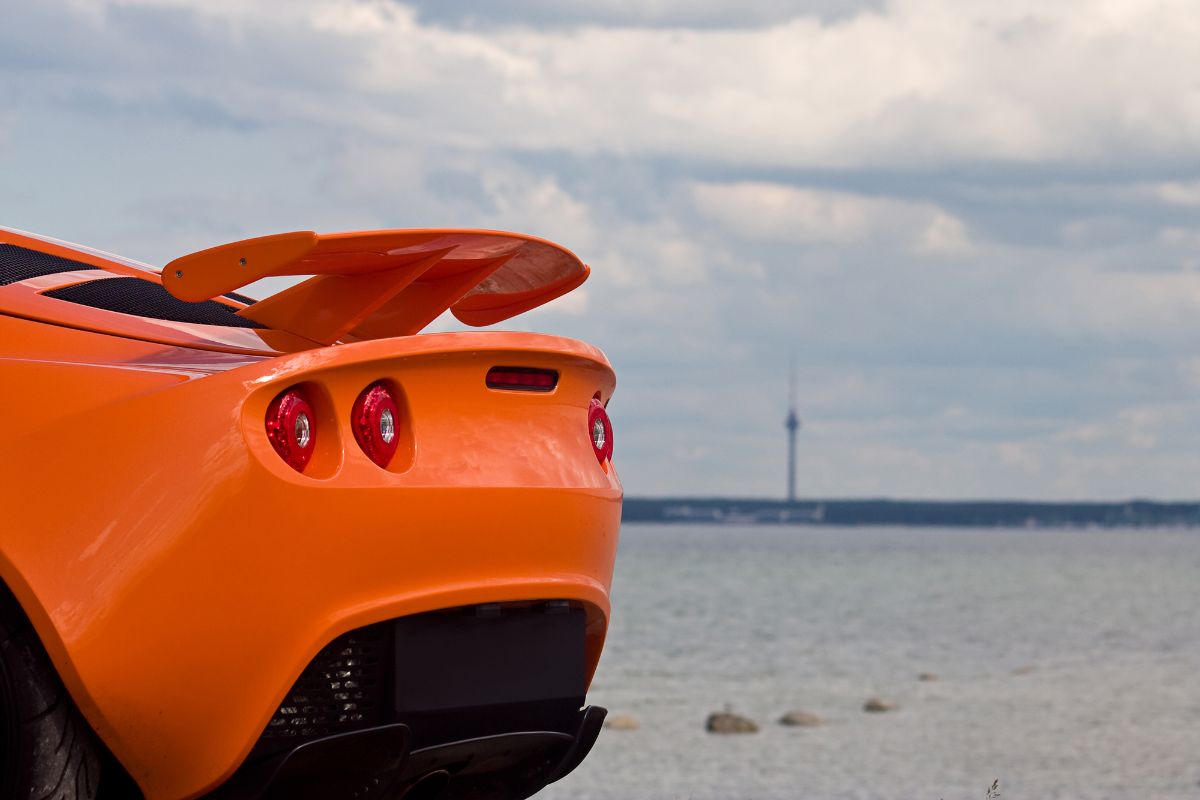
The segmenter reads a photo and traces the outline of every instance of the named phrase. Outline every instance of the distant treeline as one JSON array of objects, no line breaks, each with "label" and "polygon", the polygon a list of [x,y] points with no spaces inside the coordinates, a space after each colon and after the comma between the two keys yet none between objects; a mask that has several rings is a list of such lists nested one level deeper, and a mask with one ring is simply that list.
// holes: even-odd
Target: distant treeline
[{"label": "distant treeline", "polygon": [[1019,527],[1055,527],[1200,526],[1200,502],[1159,502],[1138,500],[1123,502],[934,501],[869,499],[863,500],[808,500],[794,502],[747,499],[699,498],[625,498],[622,521],[649,523],[881,525]]}]

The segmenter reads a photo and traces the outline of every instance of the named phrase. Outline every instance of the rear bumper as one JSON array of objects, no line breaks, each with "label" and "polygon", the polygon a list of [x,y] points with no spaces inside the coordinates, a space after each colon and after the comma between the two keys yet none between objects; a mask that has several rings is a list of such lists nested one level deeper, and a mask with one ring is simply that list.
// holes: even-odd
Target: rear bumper
[{"label": "rear bumper", "polygon": [[573,771],[590,751],[600,731],[606,712],[602,707],[589,707],[578,712],[575,727],[570,733],[551,731],[520,731],[414,749],[411,729],[402,723],[314,740],[274,759],[243,768],[227,783],[204,800],[336,800],[343,797],[367,800],[411,796],[428,797],[443,796],[487,798],[491,800],[522,800]]},{"label": "rear bumper", "polygon": [[[588,401],[612,393],[613,375],[597,350],[568,340],[520,334],[464,334],[364,343],[253,363],[216,375],[186,364],[187,352],[166,350],[153,364],[123,364],[122,371],[174,377],[162,387],[31,432],[39,452],[77,453],[76,431],[88,430],[90,450],[105,458],[32,461],[5,469],[4,483],[17,496],[46,499],[29,504],[4,544],[5,576],[35,624],[68,688],[91,723],[151,800],[198,797],[224,783],[246,759],[295,680],[323,647],[345,632],[391,619],[467,605],[550,599],[577,601],[586,611],[586,672],[589,681],[605,637],[622,491],[611,464],[598,465],[584,432]],[[381,377],[395,378],[403,390],[414,437],[406,460],[385,471],[365,460],[344,423],[358,390]],[[278,458],[263,435],[262,418],[272,396],[298,381],[312,382],[323,394],[317,409],[322,425],[314,474],[299,475]],[[554,394],[531,399],[487,391],[482,381],[489,365],[518,364],[557,369],[563,376]]]},{"label": "rear bumper", "polygon": [[451,797],[523,798],[570,771],[590,748],[604,713],[600,708],[581,712],[586,681],[585,636],[587,613],[582,604],[556,601],[482,605],[423,614],[370,626],[343,635],[322,650],[293,686],[242,767],[210,797],[214,800],[257,800],[261,798],[395,798],[418,782],[452,784]]}]

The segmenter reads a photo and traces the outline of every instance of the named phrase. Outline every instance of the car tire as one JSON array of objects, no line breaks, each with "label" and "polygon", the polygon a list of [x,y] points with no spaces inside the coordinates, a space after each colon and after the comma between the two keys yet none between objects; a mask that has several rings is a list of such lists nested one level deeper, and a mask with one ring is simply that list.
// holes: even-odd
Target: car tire
[{"label": "car tire", "polygon": [[31,626],[13,606],[12,599],[0,596],[0,797],[13,800],[95,800],[99,787],[101,751],[93,733],[62,684]]}]

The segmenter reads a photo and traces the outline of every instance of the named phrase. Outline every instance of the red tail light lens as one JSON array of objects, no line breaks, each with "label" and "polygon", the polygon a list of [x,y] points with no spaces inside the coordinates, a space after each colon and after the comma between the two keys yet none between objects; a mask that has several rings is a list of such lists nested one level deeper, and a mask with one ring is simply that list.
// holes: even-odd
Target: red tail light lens
[{"label": "red tail light lens", "polygon": [[588,421],[588,430],[592,445],[598,461],[602,463],[612,458],[613,452],[613,432],[611,420],[599,400],[593,399],[589,408]]},{"label": "red tail light lens", "polygon": [[316,435],[315,415],[312,407],[301,390],[294,387],[282,393],[269,405],[266,417],[266,430],[268,438],[276,451],[284,461],[299,472],[303,472],[314,451]]},{"label": "red tail light lens", "polygon": [[518,391],[545,392],[551,391],[557,386],[558,375],[557,371],[533,368],[513,367],[494,367],[487,372],[486,383],[489,388]]},{"label": "red tail light lens", "polygon": [[386,467],[396,452],[399,442],[399,419],[398,404],[384,383],[376,383],[364,390],[357,399],[352,410],[352,427],[356,440],[363,451],[379,466]]}]

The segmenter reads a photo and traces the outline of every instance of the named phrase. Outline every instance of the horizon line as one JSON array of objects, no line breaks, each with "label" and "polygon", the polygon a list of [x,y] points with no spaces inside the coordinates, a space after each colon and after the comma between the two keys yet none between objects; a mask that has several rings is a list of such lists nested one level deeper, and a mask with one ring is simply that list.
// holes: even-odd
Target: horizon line
[{"label": "horizon line", "polygon": [[680,502],[723,502],[766,503],[780,505],[800,505],[822,503],[905,503],[960,504],[1059,505],[1118,505],[1141,504],[1176,505],[1200,505],[1200,498],[1184,499],[1169,499],[1138,497],[1130,497],[1118,499],[1034,499],[1008,498],[923,498],[899,497],[882,495],[857,497],[853,496],[797,498],[794,502],[785,498],[723,495],[673,495],[626,495],[623,501]]}]

